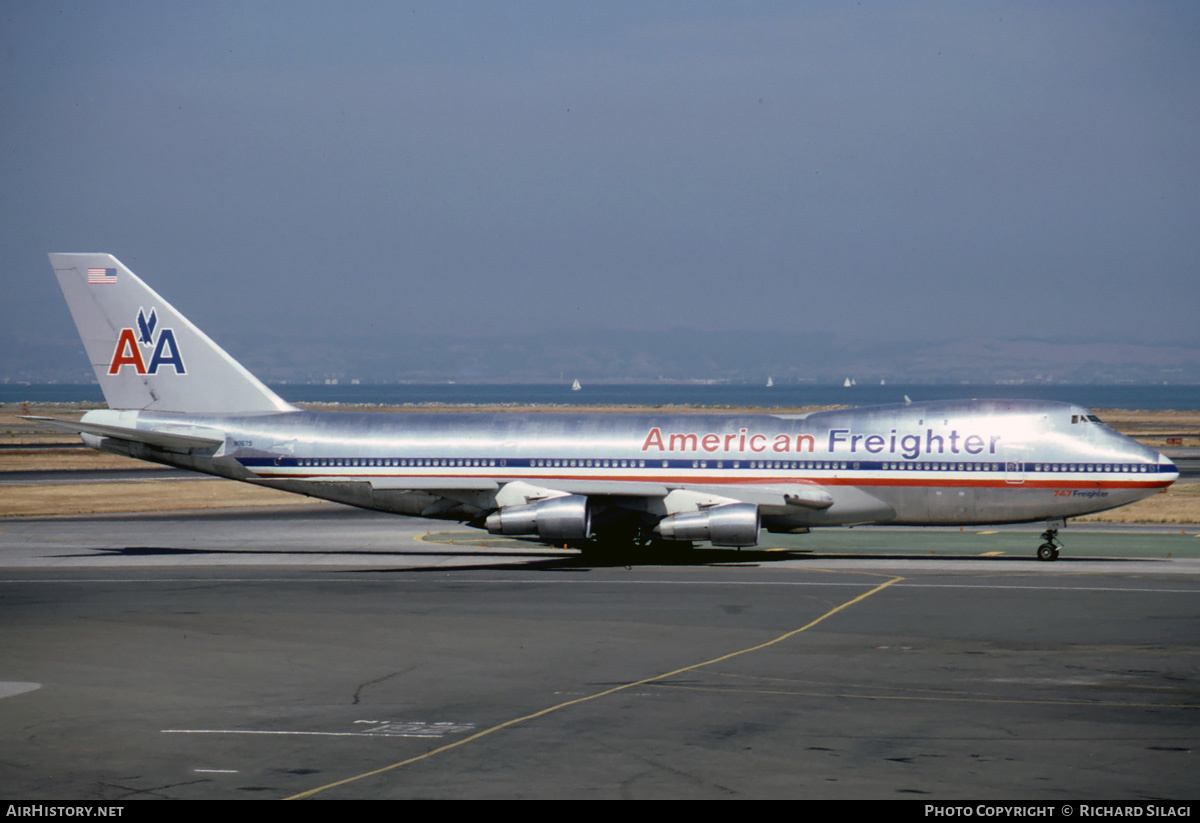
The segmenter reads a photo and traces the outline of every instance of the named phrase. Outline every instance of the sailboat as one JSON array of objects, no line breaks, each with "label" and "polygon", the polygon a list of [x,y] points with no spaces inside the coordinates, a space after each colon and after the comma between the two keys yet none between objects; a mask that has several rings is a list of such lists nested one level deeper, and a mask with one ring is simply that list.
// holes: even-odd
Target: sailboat
[{"label": "sailboat", "polygon": [[769,376],[767,381],[766,383],[766,387],[772,387],[774,386],[773,377]]},{"label": "sailboat", "polygon": [[853,384],[850,377],[846,377],[844,383],[843,382],[843,387],[848,388],[852,386]]},{"label": "sailboat", "polygon": [[571,391],[577,391],[581,390],[581,385],[578,379],[575,379],[571,386]]}]

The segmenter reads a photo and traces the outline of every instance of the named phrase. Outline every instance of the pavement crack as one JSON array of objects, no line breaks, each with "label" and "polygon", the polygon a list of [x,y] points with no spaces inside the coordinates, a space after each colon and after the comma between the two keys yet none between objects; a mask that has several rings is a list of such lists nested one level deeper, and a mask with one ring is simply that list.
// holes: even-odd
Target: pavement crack
[{"label": "pavement crack", "polygon": [[404,674],[412,669],[403,669],[360,684],[354,692],[352,699],[352,705],[360,705],[362,694],[365,689],[371,686],[377,685],[387,680]]}]

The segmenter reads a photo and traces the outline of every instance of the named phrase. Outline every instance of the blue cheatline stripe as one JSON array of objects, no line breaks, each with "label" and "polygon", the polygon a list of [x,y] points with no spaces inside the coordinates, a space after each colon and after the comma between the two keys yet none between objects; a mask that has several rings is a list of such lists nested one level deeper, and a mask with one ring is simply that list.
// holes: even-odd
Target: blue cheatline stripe
[{"label": "blue cheatline stripe", "polygon": [[873,472],[943,471],[1005,474],[1011,472],[1030,474],[1063,473],[1086,473],[1106,476],[1155,473],[1177,473],[1177,468],[1153,463],[1039,463],[1007,464],[1003,462],[936,461],[744,460],[629,458],[562,458],[336,457],[304,458],[282,457],[236,457],[245,468],[493,468],[677,469],[719,469],[723,471],[750,471],[773,470],[798,471],[850,471]]}]

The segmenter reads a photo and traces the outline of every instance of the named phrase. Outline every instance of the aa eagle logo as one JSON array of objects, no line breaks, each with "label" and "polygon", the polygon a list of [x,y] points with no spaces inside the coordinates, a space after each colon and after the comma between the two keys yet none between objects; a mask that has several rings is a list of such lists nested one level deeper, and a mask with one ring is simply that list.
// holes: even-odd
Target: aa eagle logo
[{"label": "aa eagle logo", "polygon": [[[139,308],[136,320],[136,328],[124,328],[120,332],[108,371],[108,375],[118,375],[124,366],[132,366],[138,375],[157,374],[160,367],[169,366],[179,375],[187,373],[172,329],[166,328],[156,331],[158,321],[153,306],[147,318],[143,308]],[[150,351],[148,365],[142,349]]]}]

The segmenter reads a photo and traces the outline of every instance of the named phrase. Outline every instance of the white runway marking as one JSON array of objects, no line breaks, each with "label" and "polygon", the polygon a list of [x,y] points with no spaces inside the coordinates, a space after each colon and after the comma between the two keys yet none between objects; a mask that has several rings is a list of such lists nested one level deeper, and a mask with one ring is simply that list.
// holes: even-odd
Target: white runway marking
[{"label": "white runway marking", "polygon": [[398,737],[438,739],[450,734],[458,734],[470,732],[475,728],[475,724],[469,723],[409,721],[405,722],[377,721],[354,721],[357,723],[371,724],[371,727],[361,731],[339,732],[307,730],[261,730],[239,729],[165,729],[160,731],[165,734],[215,734],[238,735],[338,736],[343,737]]}]

